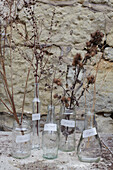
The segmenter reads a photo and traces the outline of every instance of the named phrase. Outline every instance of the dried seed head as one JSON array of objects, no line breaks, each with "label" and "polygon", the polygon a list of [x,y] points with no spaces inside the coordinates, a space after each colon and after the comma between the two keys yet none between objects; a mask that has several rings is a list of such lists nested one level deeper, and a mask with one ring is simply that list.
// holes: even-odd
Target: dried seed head
[{"label": "dried seed head", "polygon": [[61,80],[62,79],[54,79],[53,82],[57,84],[59,86],[61,86],[62,85]]},{"label": "dried seed head", "polygon": [[94,84],[95,83],[95,79],[94,75],[90,75],[92,76],[87,77],[88,84]]},{"label": "dried seed head", "polygon": [[81,54],[77,53],[73,58],[72,66],[76,66],[79,62],[80,61],[82,60]]},{"label": "dried seed head", "polygon": [[52,81],[55,83],[57,83],[57,79],[56,78]]},{"label": "dried seed head", "polygon": [[54,96],[54,98],[58,98],[58,94],[54,94],[53,98]]},{"label": "dried seed head", "polygon": [[62,102],[65,102],[66,98],[64,95],[61,99]]}]

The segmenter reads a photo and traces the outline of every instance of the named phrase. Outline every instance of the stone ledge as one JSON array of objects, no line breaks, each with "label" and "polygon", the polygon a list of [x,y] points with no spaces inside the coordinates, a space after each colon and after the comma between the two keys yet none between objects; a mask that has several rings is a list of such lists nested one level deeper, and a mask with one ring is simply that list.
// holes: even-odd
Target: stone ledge
[{"label": "stone ledge", "polygon": [[[113,148],[113,141],[112,143],[113,138],[113,134],[101,134],[101,140],[105,141],[103,142],[108,144],[106,146],[108,147],[103,146],[102,153],[102,157],[100,162],[98,163],[83,163],[79,161],[77,157],[76,152],[72,152],[66,153],[68,152],[63,152],[59,151],[58,156],[58,158],[54,160],[47,160],[42,158],[42,149],[40,150],[32,150],[31,155],[29,158],[23,159],[16,159],[11,157],[11,139],[12,133],[10,132],[0,132],[0,170],[10,170],[8,169],[15,170],[54,170],[52,169],[59,170],[83,170],[88,170],[92,169],[95,170],[102,169],[104,170],[113,168],[112,161],[112,154],[108,151]],[[78,140],[80,136],[80,134],[76,134],[76,145],[78,144]]]}]

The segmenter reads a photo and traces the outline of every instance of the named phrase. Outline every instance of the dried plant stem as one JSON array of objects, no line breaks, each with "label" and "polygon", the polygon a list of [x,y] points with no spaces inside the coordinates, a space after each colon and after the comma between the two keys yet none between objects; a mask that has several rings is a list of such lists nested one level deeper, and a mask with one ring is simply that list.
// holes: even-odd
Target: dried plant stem
[{"label": "dried plant stem", "polygon": [[12,36],[12,23],[11,21],[10,30],[10,37],[9,41],[10,47],[10,59],[11,73],[11,82],[12,94],[12,98],[14,98],[13,91],[13,75],[12,62],[12,47],[11,49],[12,42],[11,44]]},{"label": "dried plant stem", "polygon": [[9,103],[12,109],[13,109],[12,106],[11,101],[9,97],[7,89],[6,84],[4,79],[7,79],[3,76],[6,76],[2,73],[1,69],[0,72],[2,76],[4,87],[5,92]]},{"label": "dried plant stem", "polygon": [[[94,90],[93,100],[93,104],[91,112],[92,114],[94,112],[96,100],[96,84],[97,74],[99,69],[99,65],[101,61],[103,55],[102,53],[100,60],[99,58],[99,62],[97,64],[95,77]],[[89,145],[89,143],[92,137],[88,137],[88,139],[87,148]],[[91,121],[91,117],[92,118],[90,115],[89,121]],[[93,117],[94,119],[94,116]]]},{"label": "dried plant stem", "polygon": [[13,113],[9,108],[4,101],[0,98],[0,100],[10,113],[13,114]]},{"label": "dried plant stem", "polygon": [[[5,34],[3,44],[3,51],[1,45],[0,47],[0,52],[1,56],[0,61],[2,68],[3,71],[0,71],[1,74],[3,79],[4,87],[7,97],[7,98],[12,109],[12,112],[9,108],[1,98],[0,100],[3,104],[8,110],[10,113],[14,115],[15,119],[17,122],[18,124],[19,122],[16,111],[14,100],[13,95],[13,90],[11,95],[11,93],[9,89],[9,88],[6,76],[5,63],[4,64],[5,54],[5,47],[6,33],[6,28],[7,30],[6,26],[4,30],[5,32]],[[12,57],[11,52],[10,50],[10,57],[11,61],[10,59],[11,65],[11,70],[12,68],[12,63],[11,59],[12,61],[11,55]],[[11,44],[11,40],[10,38],[10,42]],[[1,35],[1,31],[0,33]],[[11,84],[12,86],[12,83]]]},{"label": "dried plant stem", "polygon": [[[53,104],[52,98],[53,94],[53,86],[55,77],[56,71],[55,69],[52,82],[51,89],[51,107]],[[52,110],[51,109],[51,111],[52,111]],[[51,114],[52,114],[52,113],[51,112]]]},{"label": "dried plant stem", "polygon": [[34,57],[34,55],[33,55],[31,64],[29,68],[28,69],[27,77],[24,91],[24,95],[23,100],[22,109],[21,122],[22,123],[23,116],[24,112],[24,107],[25,103],[26,91],[28,83],[28,81],[31,69],[32,64]]},{"label": "dried plant stem", "polygon": [[103,53],[100,58],[98,63],[97,64],[95,78],[94,88],[94,92],[93,101],[92,112],[94,112],[96,100],[96,84],[97,74],[99,69],[99,65],[103,56]]}]

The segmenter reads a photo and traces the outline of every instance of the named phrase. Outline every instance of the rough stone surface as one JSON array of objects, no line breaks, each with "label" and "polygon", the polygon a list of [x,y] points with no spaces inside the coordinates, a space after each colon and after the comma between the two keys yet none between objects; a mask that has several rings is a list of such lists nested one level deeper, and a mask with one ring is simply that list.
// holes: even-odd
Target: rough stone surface
[{"label": "rough stone surface", "polygon": [[[38,6],[36,6],[35,11],[36,16],[39,21],[39,29],[40,29],[42,18],[43,20],[42,29],[42,33],[40,37],[40,43],[43,44],[46,40],[49,34],[53,9],[55,8],[55,15],[52,34],[49,44],[56,44],[57,46],[52,46],[52,52],[57,56],[61,55],[61,51],[58,46],[62,47],[72,47],[72,49],[68,55],[68,59],[69,57],[71,61],[73,56],[76,52],[84,53],[85,42],[90,39],[90,34],[98,29],[104,33],[106,41],[109,47],[106,48],[105,56],[101,63],[97,79],[97,96],[96,109],[95,107],[96,112],[107,111],[109,112],[113,110],[113,87],[112,89],[113,80],[113,46],[113,0],[107,1],[109,0],[97,0],[99,1],[91,0],[88,1],[84,0],[78,0],[73,6],[73,2],[70,6],[68,1],[68,5],[65,4],[57,6],[53,6],[48,4],[43,1],[38,2]],[[15,97],[14,98],[16,103],[17,111],[21,113],[22,106],[24,89],[28,68],[31,65],[22,56],[21,52],[27,53],[28,58],[31,59],[33,54],[32,50],[26,47],[24,47],[25,43],[20,35],[17,33],[16,28],[13,28],[13,38],[16,44],[20,49],[20,51],[14,49],[13,56],[13,69],[14,73],[13,77],[14,85],[14,93]],[[34,82],[33,69],[31,69],[28,85],[25,106],[25,112],[32,112],[32,102],[34,91]],[[50,94],[48,91],[44,91],[44,85],[46,80],[43,79],[40,84],[40,98],[42,106],[41,108],[43,113],[47,112],[47,106],[50,102]],[[32,30],[31,26],[26,17],[25,12],[26,11],[23,7],[19,14],[19,17],[21,20],[26,22],[27,32],[25,29],[24,25],[18,23],[18,27],[23,35],[28,35],[28,37],[32,37]],[[5,95],[3,88],[2,79],[0,75],[0,97],[4,98],[6,103],[8,102]],[[7,48],[7,70],[9,82],[10,84],[10,67],[8,66],[8,62],[9,58],[8,57],[9,51]],[[7,111],[0,102],[0,111]],[[20,9],[22,6],[22,1],[20,1]],[[59,104],[54,101],[55,105]],[[4,11],[6,11],[6,7],[4,7]],[[63,4],[63,1],[58,1]],[[81,103],[81,107],[85,107],[82,105]]]},{"label": "rough stone surface", "polygon": [[[98,163],[83,163],[79,161],[77,155],[76,156],[76,151],[74,152],[63,152],[59,151],[58,156],[58,158],[54,160],[47,160],[41,157],[43,153],[41,148],[41,150],[33,150],[31,151],[31,155],[29,158],[23,159],[16,159],[12,157],[11,156],[11,151],[12,145],[11,141],[12,133],[5,132],[0,132],[0,170],[10,170],[8,169],[15,170],[47,170],[47,169],[51,170],[55,169],[56,170],[63,170],[61,169],[67,170],[71,169],[72,170],[89,170],[91,169],[96,170],[101,169],[106,170],[111,170],[113,167],[112,157],[113,149],[113,143],[112,138],[113,140],[113,135],[111,134],[105,134],[101,135],[102,145],[102,157],[100,162]],[[78,142],[80,136],[77,133],[76,138],[76,144],[77,146]]]},{"label": "rough stone surface", "polygon": [[105,59],[110,61],[113,62],[113,54],[112,56],[113,52],[113,48],[108,48],[110,47],[106,48],[105,53]]}]

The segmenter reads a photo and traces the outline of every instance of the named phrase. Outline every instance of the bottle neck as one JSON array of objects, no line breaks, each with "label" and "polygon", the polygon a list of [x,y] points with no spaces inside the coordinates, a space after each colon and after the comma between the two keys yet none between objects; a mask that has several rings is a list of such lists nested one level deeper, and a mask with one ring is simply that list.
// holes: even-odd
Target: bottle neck
[{"label": "bottle neck", "polygon": [[34,94],[34,98],[39,98],[39,85],[40,84],[36,83],[35,83],[34,87],[35,85]]},{"label": "bottle neck", "polygon": [[85,114],[85,129],[90,129],[94,127],[96,127],[95,116],[95,114],[89,111]]},{"label": "bottle neck", "polygon": [[63,104],[60,109],[60,113],[63,114],[71,114],[71,115],[75,113],[75,108],[66,108]]},{"label": "bottle neck", "polygon": [[55,121],[55,107],[53,105],[49,105],[48,108],[47,122],[48,123],[54,123]]}]

